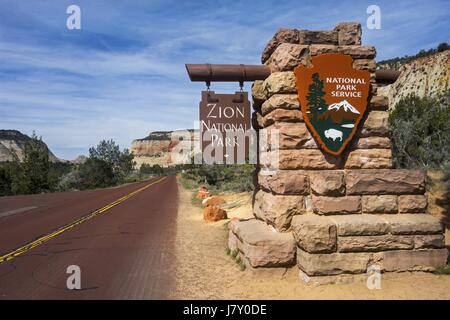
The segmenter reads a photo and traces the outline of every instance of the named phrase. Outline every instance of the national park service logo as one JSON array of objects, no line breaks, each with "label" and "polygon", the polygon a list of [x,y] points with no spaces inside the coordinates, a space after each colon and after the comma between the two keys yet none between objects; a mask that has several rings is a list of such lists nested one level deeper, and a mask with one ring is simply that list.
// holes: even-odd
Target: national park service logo
[{"label": "national park service logo", "polygon": [[353,61],[352,56],[340,54],[324,54],[312,58],[312,67],[299,66],[295,68],[296,83],[301,110],[305,121],[309,129],[323,150],[333,155],[339,155],[345,148],[351,140],[366,109],[368,99],[370,83],[370,73],[366,71],[353,69],[352,65]]}]

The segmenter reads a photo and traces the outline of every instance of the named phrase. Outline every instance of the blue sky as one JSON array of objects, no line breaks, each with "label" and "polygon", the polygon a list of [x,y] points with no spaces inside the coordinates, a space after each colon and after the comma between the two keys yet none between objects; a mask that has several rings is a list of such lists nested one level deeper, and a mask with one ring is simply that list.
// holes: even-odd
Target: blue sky
[{"label": "blue sky", "polygon": [[[198,104],[203,83],[190,83],[184,67],[184,63],[238,63],[259,64],[261,52],[269,39],[281,27],[305,29],[332,29],[338,21],[360,21],[363,26],[363,43],[375,45],[378,53],[377,60],[417,53],[420,49],[435,47],[438,43],[450,40],[450,0],[406,1],[215,1],[92,1],[70,0],[48,1],[0,0],[0,129],[16,129],[30,135],[35,129],[58,157],[71,160],[78,155],[87,153],[88,148],[104,138],[113,138],[123,147],[129,147],[133,139],[145,137],[151,131],[191,128],[198,117]],[[67,30],[66,25],[66,7],[76,3],[81,9],[81,30]],[[381,7],[382,30],[368,30],[365,23],[368,16],[366,9],[371,3]],[[237,84],[213,84],[212,90],[232,92],[238,88]]]}]

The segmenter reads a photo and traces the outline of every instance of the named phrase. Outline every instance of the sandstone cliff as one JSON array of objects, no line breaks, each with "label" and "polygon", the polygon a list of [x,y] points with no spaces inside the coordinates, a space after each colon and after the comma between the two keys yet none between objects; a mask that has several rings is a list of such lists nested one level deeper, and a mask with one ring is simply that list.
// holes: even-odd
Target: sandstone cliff
[{"label": "sandstone cliff", "polygon": [[[14,158],[13,154],[15,153],[19,158],[21,161],[24,154],[25,143],[31,139],[28,135],[23,134],[16,130],[0,130],[0,162],[8,161],[12,161]],[[47,147],[49,155],[50,162],[58,162],[60,161]]]},{"label": "sandstone cliff", "polygon": [[420,97],[431,96],[435,96],[443,91],[450,90],[450,49],[446,51],[434,54],[426,57],[418,58],[399,67],[400,76],[394,84],[379,88],[379,94],[388,96],[391,108],[402,98],[413,92]]},{"label": "sandstone cliff", "polygon": [[136,167],[138,168],[143,164],[155,165],[157,164],[164,167],[170,166],[176,164],[176,159],[174,159],[173,152],[174,148],[186,138],[186,133],[188,133],[191,140],[197,139],[194,134],[194,130],[190,129],[188,130],[164,131],[158,131],[152,132],[146,137],[142,139],[137,139],[132,142],[131,149],[135,157]]}]

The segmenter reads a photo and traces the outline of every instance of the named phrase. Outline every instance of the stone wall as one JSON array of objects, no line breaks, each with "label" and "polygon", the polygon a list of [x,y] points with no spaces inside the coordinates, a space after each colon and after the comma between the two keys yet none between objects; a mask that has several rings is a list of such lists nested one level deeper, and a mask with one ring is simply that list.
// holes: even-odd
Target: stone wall
[{"label": "stone wall", "polygon": [[[436,218],[426,214],[425,176],[422,171],[392,169],[391,145],[388,127],[388,99],[378,95],[375,80],[375,47],[361,45],[361,26],[357,23],[341,23],[332,31],[315,31],[288,29],[280,29],[269,42],[262,55],[262,62],[271,68],[272,73],[265,81],[256,81],[252,88],[254,106],[253,125],[267,143],[260,150],[259,170],[253,204],[255,220],[230,223],[230,248],[239,251],[250,267],[284,266],[295,263],[295,256],[299,268],[304,277],[365,273],[370,265],[375,264],[385,271],[430,270],[446,263],[448,253],[444,246],[443,228]],[[344,53],[352,56],[354,68],[371,72],[371,93],[366,113],[352,142],[340,156],[332,156],[323,152],[310,133],[303,119],[298,100],[293,70],[298,64],[310,65],[311,57],[324,53]],[[278,248],[283,248],[281,256]]]}]

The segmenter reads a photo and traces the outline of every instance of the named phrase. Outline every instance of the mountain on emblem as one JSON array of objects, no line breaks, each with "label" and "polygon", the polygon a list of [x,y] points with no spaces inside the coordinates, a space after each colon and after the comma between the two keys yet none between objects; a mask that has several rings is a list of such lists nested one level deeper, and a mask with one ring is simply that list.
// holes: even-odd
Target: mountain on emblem
[{"label": "mountain on emblem", "polygon": [[352,112],[358,114],[360,114],[360,112],[355,108],[346,100],[342,100],[342,101],[338,103],[334,103],[329,106],[328,109],[329,110],[335,109],[339,111],[342,107],[344,110],[344,112]]},{"label": "mountain on emblem", "polygon": [[353,136],[366,108],[370,84],[370,72],[352,69],[353,60],[350,56],[339,54],[325,54],[312,58],[312,68],[301,65],[296,68],[294,72],[296,77],[298,96],[305,122],[322,149],[330,154],[339,155],[350,141]]}]

